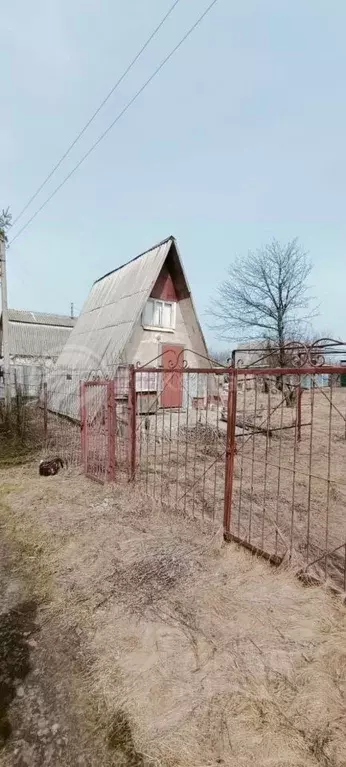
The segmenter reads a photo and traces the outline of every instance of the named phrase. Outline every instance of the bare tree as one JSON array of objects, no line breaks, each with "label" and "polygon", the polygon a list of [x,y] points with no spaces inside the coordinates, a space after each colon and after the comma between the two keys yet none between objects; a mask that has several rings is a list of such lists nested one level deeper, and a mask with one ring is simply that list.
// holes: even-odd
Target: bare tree
[{"label": "bare tree", "polygon": [[229,268],[227,277],[219,286],[209,312],[213,319],[213,329],[217,331],[220,338],[238,340],[259,339],[271,348],[278,350],[279,365],[283,367],[286,363],[285,346],[289,340],[295,340],[302,336],[302,330],[315,313],[310,311],[311,303],[307,282],[312,267],[307,255],[299,244],[297,238],[283,245],[275,240],[255,252],[251,252],[243,259],[237,258]]}]

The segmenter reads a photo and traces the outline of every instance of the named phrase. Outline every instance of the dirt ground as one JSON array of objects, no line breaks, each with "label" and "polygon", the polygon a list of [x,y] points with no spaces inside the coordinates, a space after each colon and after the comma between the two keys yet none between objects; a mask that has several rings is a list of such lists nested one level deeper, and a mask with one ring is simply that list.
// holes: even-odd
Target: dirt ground
[{"label": "dirt ground", "polygon": [[119,767],[252,767],[344,767],[346,760],[346,613],[341,601],[320,587],[304,588],[287,569],[274,569],[232,544],[224,544],[219,522],[193,520],[165,510],[128,485],[99,486],[73,470],[64,470],[55,477],[39,478],[36,464],[0,470],[1,573],[0,684],[1,688],[0,727],[1,738],[0,763],[4,767],[86,765],[115,765]]},{"label": "dirt ground", "polygon": [[51,610],[49,572],[39,566],[40,545],[16,534],[16,521],[8,517],[9,507],[5,500],[9,487],[1,486],[0,527],[1,532],[0,555],[0,764],[9,767],[56,765],[87,765],[112,764],[104,739],[99,735],[95,713],[88,696],[83,678],[85,666],[80,657],[79,629],[67,631],[59,611]]}]

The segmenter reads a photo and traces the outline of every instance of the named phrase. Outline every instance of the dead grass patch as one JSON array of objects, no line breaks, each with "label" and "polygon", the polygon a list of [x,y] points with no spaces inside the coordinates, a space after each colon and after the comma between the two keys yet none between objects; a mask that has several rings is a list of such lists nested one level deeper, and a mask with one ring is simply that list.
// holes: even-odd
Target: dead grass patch
[{"label": "dead grass patch", "polygon": [[66,635],[78,632],[80,652],[87,670],[87,690],[100,704],[103,725],[117,765],[176,767],[209,767],[223,764],[232,767],[344,767],[346,760],[346,621],[344,607],[322,587],[303,588],[289,569],[275,570],[232,544],[223,544],[221,530],[209,521],[204,525],[162,509],[144,495],[126,486],[100,487],[69,470],[51,478],[38,478],[29,466],[6,471],[6,481],[13,489],[6,495],[17,535],[35,541],[40,548],[41,567],[50,573],[54,584],[46,614],[59,614]]}]

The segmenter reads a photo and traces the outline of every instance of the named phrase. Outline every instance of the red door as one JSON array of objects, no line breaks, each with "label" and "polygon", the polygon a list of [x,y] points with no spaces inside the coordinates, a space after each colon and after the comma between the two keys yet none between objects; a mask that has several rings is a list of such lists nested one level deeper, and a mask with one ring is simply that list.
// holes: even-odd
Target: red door
[{"label": "red door", "polygon": [[183,371],[182,373],[184,354],[184,346],[172,345],[166,344],[162,346],[162,366],[170,371],[163,374],[163,390],[161,394],[161,406],[164,408],[178,408],[182,407],[183,391]]}]

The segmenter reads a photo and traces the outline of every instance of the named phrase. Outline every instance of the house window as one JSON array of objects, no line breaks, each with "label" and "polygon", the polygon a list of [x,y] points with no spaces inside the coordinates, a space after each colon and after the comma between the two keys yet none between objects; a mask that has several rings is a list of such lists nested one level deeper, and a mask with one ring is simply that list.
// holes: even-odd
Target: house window
[{"label": "house window", "polygon": [[175,302],[170,302],[153,299],[149,299],[145,307],[142,318],[142,323],[144,327],[153,328],[159,328],[165,330],[172,330],[175,328],[176,316],[176,306]]}]

